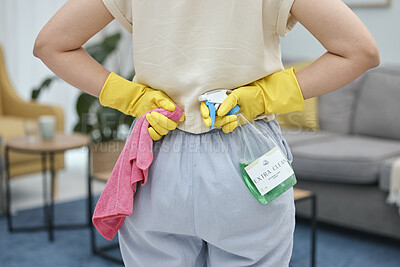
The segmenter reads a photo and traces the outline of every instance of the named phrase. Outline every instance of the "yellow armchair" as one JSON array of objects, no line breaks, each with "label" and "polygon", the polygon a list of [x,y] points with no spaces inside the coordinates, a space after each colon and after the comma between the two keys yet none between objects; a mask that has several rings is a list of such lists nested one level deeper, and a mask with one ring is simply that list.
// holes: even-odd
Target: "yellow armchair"
[{"label": "yellow armchair", "polygon": [[[60,132],[64,132],[64,117],[62,108],[57,106],[47,105],[40,105],[36,103],[25,101],[19,97],[11,83],[7,73],[4,55],[0,44],[0,135],[4,141],[12,137],[24,135],[24,120],[35,119],[42,115],[55,115],[57,122],[56,131]],[[10,151],[9,157],[10,177],[18,176],[25,174],[38,172],[42,171],[41,160],[40,155],[18,153],[16,152]],[[56,169],[64,169],[64,155],[61,153],[55,155],[55,165]],[[0,148],[4,154],[4,145]]]}]

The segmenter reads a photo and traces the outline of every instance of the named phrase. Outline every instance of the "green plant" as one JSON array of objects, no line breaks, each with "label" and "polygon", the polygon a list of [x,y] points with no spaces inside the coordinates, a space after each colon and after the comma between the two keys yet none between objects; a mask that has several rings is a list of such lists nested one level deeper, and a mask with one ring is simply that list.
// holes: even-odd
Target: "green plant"
[{"label": "green plant", "polygon": [[[93,142],[99,142],[112,140],[125,139],[128,130],[134,118],[132,116],[128,116],[114,109],[103,107],[99,102],[98,98],[83,92],[77,97],[76,108],[79,120],[72,131],[88,134],[91,138]],[[99,42],[86,47],[86,51],[97,61],[102,65],[110,55],[115,52],[121,37],[121,33],[117,33],[105,37],[104,39]],[[43,82],[37,87],[32,90],[31,96],[31,100],[36,100],[42,91],[48,89],[53,82],[59,79],[58,77],[53,75],[45,78]],[[134,70],[132,72],[127,79],[132,79],[134,75]]]}]

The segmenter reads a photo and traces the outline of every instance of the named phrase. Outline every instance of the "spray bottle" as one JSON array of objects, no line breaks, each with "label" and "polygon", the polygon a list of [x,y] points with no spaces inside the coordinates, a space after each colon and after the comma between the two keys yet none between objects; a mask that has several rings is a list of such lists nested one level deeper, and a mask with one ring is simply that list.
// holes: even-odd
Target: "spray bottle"
[{"label": "spray bottle", "polygon": [[[211,129],[213,128],[215,120],[215,115],[218,108],[228,96],[227,92],[228,93],[232,92],[232,90],[222,89],[218,89],[220,90],[216,90],[202,94],[198,98],[199,101],[205,101],[205,103],[209,110],[210,117],[212,121],[210,128]],[[240,108],[237,104],[235,107],[230,110],[227,114],[227,115],[231,115],[235,113],[240,110]]]},{"label": "spray bottle", "polygon": [[[243,180],[252,194],[260,203],[265,204],[269,203],[276,198],[295,185],[297,181],[291,165],[285,155],[271,135],[260,127],[256,122],[250,122],[239,112],[240,108],[237,104],[227,115],[237,114],[238,118],[238,133],[242,140],[241,144],[241,152],[239,164]],[[198,101],[204,101],[209,110],[212,123],[210,130],[213,126],[215,121],[215,115],[216,111],[222,102],[229,96],[226,94],[231,92],[231,90],[220,89],[206,93],[198,97]]]}]

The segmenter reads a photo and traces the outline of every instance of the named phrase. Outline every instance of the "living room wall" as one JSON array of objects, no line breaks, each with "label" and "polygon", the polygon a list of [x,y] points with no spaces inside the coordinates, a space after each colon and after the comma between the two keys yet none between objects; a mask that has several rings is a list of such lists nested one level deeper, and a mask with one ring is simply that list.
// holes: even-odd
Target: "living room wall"
[{"label": "living room wall", "polygon": [[[392,0],[392,4],[390,7],[380,8],[354,8],[353,10],[368,28],[374,37],[380,50],[381,60],[381,65],[396,64],[400,64],[400,23],[399,19],[400,11],[400,0]],[[287,60],[310,59],[316,58],[323,54],[326,51],[318,42],[303,26],[298,23],[292,31],[285,37],[281,39],[283,58]]]}]

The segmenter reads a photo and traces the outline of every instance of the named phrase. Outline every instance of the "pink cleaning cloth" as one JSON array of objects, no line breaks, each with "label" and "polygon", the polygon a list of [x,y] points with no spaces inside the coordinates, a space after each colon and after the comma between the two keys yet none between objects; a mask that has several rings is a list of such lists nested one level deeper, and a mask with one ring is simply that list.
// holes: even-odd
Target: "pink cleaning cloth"
[{"label": "pink cleaning cloth", "polygon": [[[148,173],[148,169],[153,160],[153,141],[148,132],[149,123],[146,118],[146,113],[137,120],[137,121],[118,159],[102,193],[96,205],[92,220],[99,233],[108,240],[112,240],[115,235],[123,223],[125,217],[132,215],[133,205],[133,196],[137,189],[137,182],[141,182],[142,186],[146,184]],[[161,108],[157,108],[150,111],[151,112],[155,111],[164,115],[174,121],[178,122],[184,112],[177,105],[175,110],[171,112]]]}]

